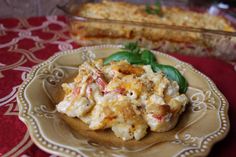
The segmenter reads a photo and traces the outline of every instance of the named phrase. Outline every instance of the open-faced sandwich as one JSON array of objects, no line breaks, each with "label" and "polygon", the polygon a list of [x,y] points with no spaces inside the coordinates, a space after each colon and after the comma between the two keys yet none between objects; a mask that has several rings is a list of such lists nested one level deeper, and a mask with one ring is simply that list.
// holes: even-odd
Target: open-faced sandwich
[{"label": "open-faced sandwich", "polygon": [[92,61],[87,61],[80,65],[78,73],[73,82],[61,84],[65,93],[64,99],[56,106],[57,111],[65,114],[70,117],[76,117],[86,124],[87,124],[90,130],[101,130],[111,128],[115,135],[123,140],[130,140],[132,139],[139,140],[145,136],[149,127],[152,132],[162,132],[167,131],[175,127],[180,115],[185,109],[188,99],[185,94],[188,85],[185,79],[178,70],[171,66],[158,64],[154,55],[151,51],[141,49],[135,44],[131,43],[126,46],[124,50],[115,53],[105,59],[100,59]]}]

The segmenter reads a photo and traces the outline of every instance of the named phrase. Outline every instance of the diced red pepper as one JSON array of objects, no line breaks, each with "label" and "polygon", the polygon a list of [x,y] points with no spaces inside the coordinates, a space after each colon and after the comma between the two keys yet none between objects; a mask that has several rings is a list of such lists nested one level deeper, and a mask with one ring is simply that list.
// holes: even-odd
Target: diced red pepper
[{"label": "diced red pepper", "polygon": [[96,76],[99,77],[103,78],[104,77],[103,73],[99,70],[97,69],[95,73]]},{"label": "diced red pepper", "polygon": [[164,117],[165,116],[159,115],[153,115],[153,117],[159,121],[162,121]]},{"label": "diced red pepper", "polygon": [[91,75],[87,80],[87,83],[90,84],[93,82],[93,79]]},{"label": "diced red pepper", "polygon": [[87,85],[86,91],[86,93],[89,97],[92,93],[92,88],[88,86]]},{"label": "diced red pepper", "polygon": [[118,88],[112,91],[104,91],[104,95],[105,94],[112,92],[115,92],[120,94],[124,94],[125,93],[125,89],[123,88]]},{"label": "diced red pepper", "polygon": [[75,96],[79,95],[81,87],[80,89],[80,87],[76,87],[75,89],[74,87],[72,94]]},{"label": "diced red pepper", "polygon": [[118,88],[113,91],[121,94],[124,94],[125,92],[125,88]]},{"label": "diced red pepper", "polygon": [[100,77],[99,76],[96,80],[96,82],[100,87],[102,91],[104,90],[106,85],[107,85],[106,81]]}]

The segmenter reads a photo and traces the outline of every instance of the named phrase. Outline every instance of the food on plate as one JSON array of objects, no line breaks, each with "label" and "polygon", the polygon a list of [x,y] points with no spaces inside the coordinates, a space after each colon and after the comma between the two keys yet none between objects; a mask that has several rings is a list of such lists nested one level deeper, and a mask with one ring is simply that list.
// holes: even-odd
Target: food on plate
[{"label": "food on plate", "polygon": [[[187,82],[183,76],[174,67],[158,64],[154,55],[151,51],[140,49],[136,44],[132,43],[126,46],[121,52],[118,52],[104,59],[99,59],[92,61],[87,61],[79,66],[78,75],[75,77],[73,82],[67,83],[63,83],[62,86],[65,93],[64,99],[56,106],[57,111],[65,114],[70,117],[76,117],[88,125],[89,129],[96,130],[111,129],[115,135],[123,140],[129,140],[133,139],[138,140],[142,139],[148,132],[148,128],[154,132],[162,132],[167,131],[175,127],[180,115],[184,112],[188,99],[185,93],[187,89]],[[138,59],[138,62],[132,62]]]}]

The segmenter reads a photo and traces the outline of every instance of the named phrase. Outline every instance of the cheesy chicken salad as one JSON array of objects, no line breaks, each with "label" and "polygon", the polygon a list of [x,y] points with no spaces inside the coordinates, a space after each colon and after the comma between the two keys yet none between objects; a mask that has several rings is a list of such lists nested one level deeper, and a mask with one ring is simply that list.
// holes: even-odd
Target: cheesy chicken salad
[{"label": "cheesy chicken salad", "polygon": [[129,140],[133,139],[138,140],[142,139],[147,133],[149,127],[151,131],[158,132],[163,132],[172,129],[176,124],[180,115],[185,109],[188,99],[184,93],[180,93],[180,89],[178,81],[169,79],[165,72],[153,70],[153,66],[149,64],[131,64],[129,59],[125,59],[123,58],[119,60],[113,55],[114,60],[110,60],[109,64],[104,64],[108,60],[98,59],[94,61],[87,61],[80,65],[78,74],[72,83],[63,83],[62,86],[65,93],[64,99],[56,106],[57,111],[65,114],[70,117],[76,117],[88,125],[91,130],[98,130],[111,128],[115,135],[123,140]]}]

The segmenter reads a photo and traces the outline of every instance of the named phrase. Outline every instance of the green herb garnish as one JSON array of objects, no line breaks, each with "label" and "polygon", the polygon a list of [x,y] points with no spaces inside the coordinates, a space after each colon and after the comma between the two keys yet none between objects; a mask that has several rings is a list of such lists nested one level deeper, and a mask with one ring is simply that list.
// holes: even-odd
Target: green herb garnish
[{"label": "green herb garnish", "polygon": [[108,64],[112,61],[115,61],[126,60],[131,64],[143,64],[145,65],[150,64],[157,61],[155,57],[150,50],[146,50],[146,49],[143,50],[139,47],[137,42],[131,42],[124,45],[124,48],[122,48],[122,51],[120,51],[111,55],[105,59],[104,64]]},{"label": "green herb garnish", "polygon": [[185,93],[187,91],[188,85],[187,81],[179,71],[174,67],[169,65],[166,65],[155,63],[151,65],[154,72],[162,71],[167,77],[168,78],[172,80],[177,82],[179,86],[179,92],[181,93]]},{"label": "green herb garnish", "polygon": [[140,49],[138,45],[138,42],[132,42],[125,44],[123,50],[128,51],[130,51],[132,53],[136,53],[136,54],[140,53]]},{"label": "green herb garnish", "polygon": [[113,61],[127,60],[130,64],[136,64],[151,65],[153,71],[156,72],[161,71],[170,79],[177,82],[179,86],[179,91],[180,93],[184,93],[187,91],[188,85],[187,81],[179,71],[175,68],[173,66],[160,64],[158,63],[157,62],[155,55],[149,50],[145,49],[143,50],[139,47],[137,42],[135,43],[129,43],[124,46],[123,51],[120,51],[111,55],[104,60],[104,65],[108,64]]},{"label": "green herb garnish", "polygon": [[151,14],[153,14],[162,16],[162,14],[161,3],[158,1],[156,1],[154,5],[154,6],[149,5],[151,4],[146,4],[146,8],[145,9],[146,13]]}]

